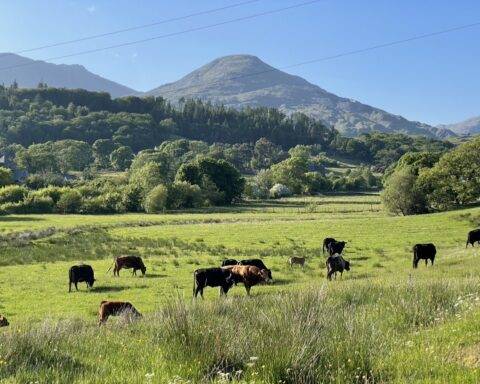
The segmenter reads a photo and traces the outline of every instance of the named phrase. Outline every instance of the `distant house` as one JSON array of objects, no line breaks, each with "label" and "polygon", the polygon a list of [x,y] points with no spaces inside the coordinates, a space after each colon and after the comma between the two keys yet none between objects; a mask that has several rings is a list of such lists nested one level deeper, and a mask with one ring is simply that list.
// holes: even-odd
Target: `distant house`
[{"label": "distant house", "polygon": [[1,157],[0,155],[0,167],[9,168],[12,172],[14,177],[14,181],[17,182],[21,182],[27,179],[29,175],[27,171],[25,170],[18,169],[15,164],[13,160],[9,159],[6,155],[2,155]]}]

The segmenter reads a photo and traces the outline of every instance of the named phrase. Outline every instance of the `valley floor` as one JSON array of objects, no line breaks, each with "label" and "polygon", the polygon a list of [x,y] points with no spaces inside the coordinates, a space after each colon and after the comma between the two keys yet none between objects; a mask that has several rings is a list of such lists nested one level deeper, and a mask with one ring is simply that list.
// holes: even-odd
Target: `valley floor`
[{"label": "valley floor", "polygon": [[[157,215],[66,216],[60,215],[28,215],[0,217],[0,313],[9,319],[11,327],[0,329],[0,381],[7,383],[51,382],[106,383],[183,383],[214,382],[275,383],[480,383],[480,283],[479,248],[465,248],[466,232],[480,224],[480,208],[411,217],[390,216],[383,211],[377,195],[348,195],[255,203],[229,208]],[[251,298],[246,298],[244,288],[239,285],[232,289],[227,299],[218,298],[218,289],[206,289],[205,301],[192,302],[193,271],[199,267],[218,266],[224,258],[261,258],[272,270],[273,284],[253,287]],[[327,282],[321,244],[326,236],[348,241],[344,257],[351,261],[351,270],[333,282]],[[142,321],[130,323],[123,319],[111,319],[105,328],[98,329],[98,306],[101,300],[123,300],[132,302],[145,316]],[[141,255],[147,267],[146,277],[133,277],[125,269],[117,279],[108,271],[114,257],[123,254]],[[68,293],[68,268],[82,262],[92,264],[97,282],[89,292],[81,282],[79,292]],[[438,251],[435,266],[412,268],[412,244],[434,242]],[[286,264],[289,256],[307,257],[305,269],[291,268]]]}]

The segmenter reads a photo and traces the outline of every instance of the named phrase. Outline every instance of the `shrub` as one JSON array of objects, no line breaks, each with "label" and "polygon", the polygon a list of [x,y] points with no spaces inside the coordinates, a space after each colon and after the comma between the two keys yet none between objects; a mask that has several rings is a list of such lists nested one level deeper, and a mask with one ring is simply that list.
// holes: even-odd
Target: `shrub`
[{"label": "shrub", "polygon": [[64,213],[78,213],[82,204],[82,197],[79,191],[72,189],[66,189],[62,194],[59,200],[56,205],[57,211]]},{"label": "shrub", "polygon": [[60,187],[65,185],[65,180],[60,176],[53,174],[48,174],[44,175],[30,175],[25,182],[27,186],[31,189],[36,189],[45,188],[49,186],[56,186]]},{"label": "shrub", "polygon": [[144,206],[146,213],[158,213],[163,211],[166,207],[168,196],[168,190],[166,186],[162,185],[158,185],[151,190],[147,195],[145,199]]},{"label": "shrub", "polygon": [[25,200],[13,203],[6,203],[1,206],[1,210],[9,214],[23,214],[36,213],[34,214],[50,213],[52,212],[54,204],[53,200],[49,197],[32,196],[28,196]]},{"label": "shrub", "polygon": [[291,195],[291,193],[288,187],[282,184],[275,184],[270,190],[269,192],[269,196],[272,198],[277,198],[286,197]]},{"label": "shrub", "polygon": [[7,168],[1,167],[0,168],[0,187],[12,184],[14,181],[13,174],[11,170]]},{"label": "shrub", "polygon": [[123,189],[122,198],[122,204],[125,210],[129,212],[137,212],[142,210],[143,189],[141,187],[135,184],[129,184]]},{"label": "shrub", "polygon": [[12,186],[7,186],[0,188],[0,204],[20,202],[21,201],[25,198],[28,193],[28,189],[25,187],[21,186],[11,185]]},{"label": "shrub", "polygon": [[40,197],[47,197],[51,198],[55,205],[58,202],[64,190],[65,189],[60,187],[54,186],[50,186],[30,193],[31,196]]},{"label": "shrub", "polygon": [[178,181],[170,186],[168,196],[167,202],[167,206],[172,209],[187,208],[194,208],[202,206],[204,202],[204,196],[202,191],[198,185],[193,185],[186,182],[180,182]]}]

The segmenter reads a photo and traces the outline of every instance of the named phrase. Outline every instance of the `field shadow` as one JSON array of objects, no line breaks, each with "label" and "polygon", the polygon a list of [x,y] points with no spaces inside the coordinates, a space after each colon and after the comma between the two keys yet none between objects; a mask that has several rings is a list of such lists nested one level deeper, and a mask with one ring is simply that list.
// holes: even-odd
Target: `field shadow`
[{"label": "field shadow", "polygon": [[291,279],[278,279],[274,278],[271,283],[267,284],[264,285],[269,286],[278,286],[287,285],[291,284],[293,280]]},{"label": "field shadow", "polygon": [[91,290],[96,293],[111,292],[119,292],[124,290],[128,288],[126,287],[122,287],[114,286],[116,287],[108,286],[99,286],[101,287],[96,287]]},{"label": "field shadow", "polygon": [[146,275],[141,278],[145,278],[150,279],[159,278],[164,278],[169,276],[166,274],[147,273]]}]

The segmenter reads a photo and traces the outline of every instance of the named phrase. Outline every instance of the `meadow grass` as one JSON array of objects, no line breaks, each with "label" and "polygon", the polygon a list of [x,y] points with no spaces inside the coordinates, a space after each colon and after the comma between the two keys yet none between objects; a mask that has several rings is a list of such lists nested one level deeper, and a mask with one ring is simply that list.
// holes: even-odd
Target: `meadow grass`
[{"label": "meadow grass", "polygon": [[[239,382],[244,383],[475,383],[480,381],[480,272],[478,248],[465,249],[466,232],[480,222],[480,208],[437,214],[408,217],[391,216],[382,211],[376,194],[355,196],[328,196],[314,199],[292,198],[277,202],[256,203],[247,208],[234,207],[221,212],[190,212],[156,215],[81,216],[42,215],[1,217],[0,222],[8,224],[0,238],[0,313],[8,317],[12,327],[0,330],[0,381],[7,383],[149,383]],[[193,270],[202,267],[219,265],[222,259],[260,257],[272,270],[274,283],[252,288],[252,298],[246,298],[243,286],[234,287],[226,299],[218,299],[218,289],[206,289],[204,301],[192,302]],[[345,257],[352,261],[352,269],[334,282],[327,282],[321,246],[323,238],[329,236],[348,241]],[[99,302],[106,299],[131,301],[146,317],[133,324],[122,318],[111,319],[105,328],[99,329],[97,315]],[[106,272],[114,257],[121,254],[141,254],[147,266],[147,277],[131,277],[129,271],[122,271],[119,279]],[[80,292],[68,293],[68,268],[80,262],[87,262],[94,267],[97,281],[90,291],[80,282]],[[411,246],[418,242],[435,242],[438,250],[435,268],[420,263],[418,270],[412,270]],[[294,255],[307,257],[306,269],[288,267],[287,258]]]}]

